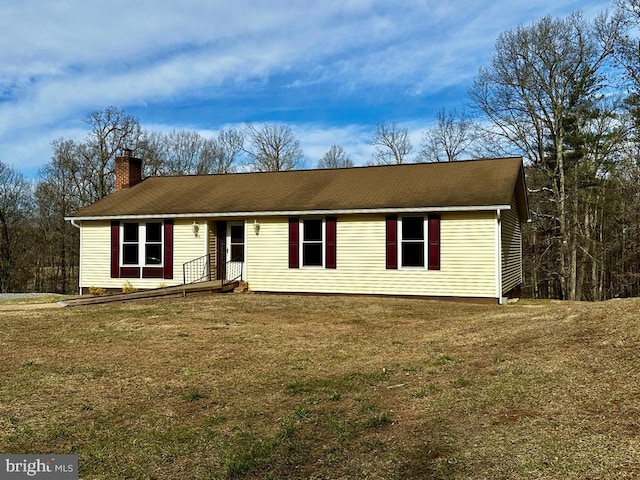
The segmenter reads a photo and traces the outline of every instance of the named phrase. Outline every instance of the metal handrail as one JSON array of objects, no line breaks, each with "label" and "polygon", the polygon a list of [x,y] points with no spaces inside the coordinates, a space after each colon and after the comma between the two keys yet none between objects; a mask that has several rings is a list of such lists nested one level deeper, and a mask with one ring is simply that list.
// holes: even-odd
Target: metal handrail
[{"label": "metal handrail", "polygon": [[[183,284],[190,284],[212,280],[211,263],[211,258],[210,254],[206,254],[183,264]],[[222,278],[220,279],[224,285],[237,281],[243,282],[244,261],[235,259],[225,262],[223,270],[218,271]]]},{"label": "metal handrail", "polygon": [[210,254],[206,254],[183,264],[183,284],[188,284],[202,282],[211,280],[211,269]]},{"label": "metal handrail", "polygon": [[225,267],[223,273],[223,284],[227,284],[238,280],[241,282],[243,281],[243,277],[244,263],[242,260],[235,260],[233,259],[225,262]]}]

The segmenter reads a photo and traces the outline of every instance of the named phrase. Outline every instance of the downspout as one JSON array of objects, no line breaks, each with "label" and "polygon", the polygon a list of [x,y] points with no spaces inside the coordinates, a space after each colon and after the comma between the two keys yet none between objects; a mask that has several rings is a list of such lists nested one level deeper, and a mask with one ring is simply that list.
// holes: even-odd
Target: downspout
[{"label": "downspout", "polygon": [[502,294],[502,250],[501,227],[501,210],[497,208],[496,213],[496,257],[495,261],[496,269],[496,297],[498,301],[498,304],[505,304]]},{"label": "downspout", "polygon": [[71,225],[77,228],[80,232],[79,239],[80,237],[79,254],[79,266],[78,285],[78,289],[80,296],[82,293],[82,286],[81,288],[82,283],[81,279],[82,275],[82,267],[81,269],[82,261],[82,234],[81,225],[79,225],[73,217],[70,220]]}]

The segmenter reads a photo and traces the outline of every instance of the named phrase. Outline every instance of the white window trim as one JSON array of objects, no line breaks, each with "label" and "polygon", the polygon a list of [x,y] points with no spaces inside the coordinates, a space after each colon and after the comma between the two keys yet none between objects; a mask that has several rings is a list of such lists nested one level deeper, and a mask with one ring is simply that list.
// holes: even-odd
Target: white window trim
[{"label": "white window trim", "polygon": [[[313,269],[324,269],[326,265],[326,218],[310,217],[299,219],[299,260],[300,268]],[[305,243],[312,244],[316,244],[321,243],[322,265],[304,265],[304,247]],[[320,220],[321,224],[322,238],[321,242],[315,241],[304,242],[304,224],[306,220]]]},{"label": "white window trim", "polygon": [[[164,247],[165,243],[164,232],[164,221],[151,221],[149,222],[121,222],[120,227],[120,232],[119,259],[120,267],[129,268],[127,267],[137,268],[164,268]],[[160,223],[161,241],[159,242],[151,242],[154,244],[159,244],[161,253],[161,262],[157,264],[145,264],[146,250],[146,227],[147,223]],[[138,251],[138,262],[135,264],[127,264],[123,263],[124,257],[124,247],[125,243],[124,239],[124,232],[125,224],[130,224],[132,223],[138,223]],[[133,242],[126,242],[126,243],[133,244]]]},{"label": "white window trim", "polygon": [[[398,268],[406,270],[428,270],[429,261],[428,256],[428,215],[408,215],[405,217],[398,217],[398,230],[397,234],[398,238],[397,246],[398,252]],[[403,264],[402,247],[405,241],[403,238],[403,232],[402,223],[405,218],[415,218],[420,216],[423,220],[423,265],[424,266],[404,266]],[[406,243],[418,243],[418,240],[407,240]]]}]

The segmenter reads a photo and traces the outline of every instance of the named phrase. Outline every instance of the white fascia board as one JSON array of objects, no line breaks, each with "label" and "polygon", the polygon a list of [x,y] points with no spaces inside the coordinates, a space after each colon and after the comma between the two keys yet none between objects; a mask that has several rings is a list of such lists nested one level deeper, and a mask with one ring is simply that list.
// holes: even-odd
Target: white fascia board
[{"label": "white fascia board", "polygon": [[66,221],[79,220],[134,220],[138,219],[191,218],[263,217],[292,216],[331,215],[366,214],[392,214],[415,213],[448,212],[467,212],[488,211],[507,210],[511,209],[511,205],[503,205],[463,206],[441,207],[434,206],[428,207],[362,209],[309,210],[273,211],[218,212],[202,213],[167,214],[123,215],[88,216],[76,217],[65,217]]}]

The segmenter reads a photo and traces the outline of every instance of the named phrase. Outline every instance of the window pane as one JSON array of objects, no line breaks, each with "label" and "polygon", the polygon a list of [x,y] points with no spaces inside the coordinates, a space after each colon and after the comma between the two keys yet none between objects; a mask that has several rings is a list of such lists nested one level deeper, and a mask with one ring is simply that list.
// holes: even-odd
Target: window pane
[{"label": "window pane", "polygon": [[424,242],[416,242],[404,243],[403,241],[402,248],[402,266],[407,266],[424,267]]},{"label": "window pane", "polygon": [[424,240],[424,217],[403,217],[402,220],[402,240]]},{"label": "window pane", "polygon": [[123,247],[123,261],[122,261],[124,265],[138,265],[138,244],[124,244]]},{"label": "window pane", "polygon": [[244,225],[232,225],[230,228],[231,243],[244,243]]},{"label": "window pane", "polygon": [[312,243],[310,244],[303,244],[303,266],[322,266],[322,243]]},{"label": "window pane", "polygon": [[146,223],[146,242],[162,242],[162,223]]},{"label": "window pane", "polygon": [[125,242],[138,242],[138,223],[124,223],[123,228],[124,229],[123,240]]},{"label": "window pane", "polygon": [[231,261],[240,261],[240,262],[244,261],[244,245],[242,244],[232,244],[231,247]]},{"label": "window pane", "polygon": [[304,241],[322,241],[322,220],[304,220]]},{"label": "window pane", "polygon": [[145,248],[145,265],[158,265],[162,263],[162,251],[161,244],[147,244]]}]

